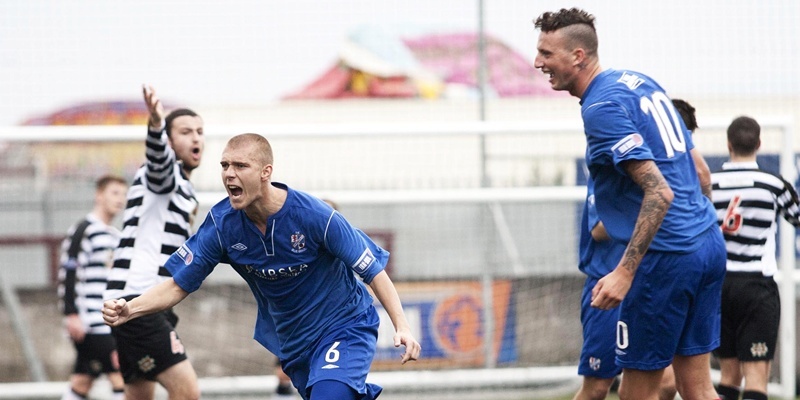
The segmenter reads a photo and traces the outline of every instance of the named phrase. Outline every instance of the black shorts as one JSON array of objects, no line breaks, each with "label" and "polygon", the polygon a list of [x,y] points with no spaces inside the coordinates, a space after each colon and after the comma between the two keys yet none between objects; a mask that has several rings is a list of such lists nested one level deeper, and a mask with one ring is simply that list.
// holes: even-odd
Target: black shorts
[{"label": "black shorts", "polygon": [[119,371],[112,358],[116,357],[115,350],[115,342],[113,337],[109,334],[86,334],[83,341],[79,343],[73,342],[77,353],[76,361],[73,370],[74,374],[86,374],[95,377],[106,373]]},{"label": "black shorts", "polygon": [[179,318],[170,310],[168,310],[135,319],[117,327],[112,327],[112,332],[116,340],[121,372],[126,383],[131,383],[141,379],[155,381],[157,375],[174,365],[187,359],[184,347],[174,329]]},{"label": "black shorts", "polygon": [[759,272],[754,273],[744,272],[727,272],[723,286],[721,310],[721,336],[720,347],[713,353],[720,358],[736,358],[741,361],[768,361],[774,358],[779,328],[780,316],[780,298],[777,284],[772,277],[765,277]]}]

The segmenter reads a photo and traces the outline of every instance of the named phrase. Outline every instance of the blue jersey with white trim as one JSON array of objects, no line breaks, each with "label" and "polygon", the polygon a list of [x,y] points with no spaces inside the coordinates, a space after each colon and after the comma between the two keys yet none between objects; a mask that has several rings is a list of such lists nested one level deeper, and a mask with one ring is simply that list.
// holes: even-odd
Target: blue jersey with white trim
[{"label": "blue jersey with white trim", "polygon": [[643,191],[625,172],[620,164],[629,160],[653,160],[674,192],[674,198],[663,221],[650,246],[651,250],[662,251],[692,252],[700,245],[695,238],[714,225],[716,219],[713,205],[701,192],[695,167],[689,152],[694,147],[691,136],[686,133],[685,125],[663,89],[649,77],[637,72],[610,69],[599,74],[591,83],[581,99],[581,110],[587,142],[586,161],[595,186],[597,211],[610,236],[617,241],[629,242],[642,204]]},{"label": "blue jersey with white trim", "polygon": [[287,190],[286,200],[281,209],[267,219],[266,234],[262,234],[242,210],[234,210],[227,198],[213,206],[197,233],[172,255],[166,265],[178,285],[188,292],[195,291],[219,263],[229,264],[247,282],[257,301],[258,313],[254,338],[269,350],[283,359],[294,358],[319,339],[327,329],[347,321],[373,307],[373,300],[366,288],[355,276],[353,271],[368,283],[385,268],[390,253],[377,245],[363,232],[349,224],[344,217],[318,198],[278,183],[272,185]]}]

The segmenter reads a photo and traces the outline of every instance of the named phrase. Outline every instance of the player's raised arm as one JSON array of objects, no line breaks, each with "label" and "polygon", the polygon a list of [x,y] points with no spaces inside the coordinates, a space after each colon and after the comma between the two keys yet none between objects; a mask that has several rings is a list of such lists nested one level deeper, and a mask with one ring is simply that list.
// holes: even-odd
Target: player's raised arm
[{"label": "player's raised arm", "polygon": [[164,121],[164,108],[153,87],[145,84],[143,87],[143,96],[148,110],[149,116],[148,124],[151,130],[155,131],[159,131],[162,129]]}]

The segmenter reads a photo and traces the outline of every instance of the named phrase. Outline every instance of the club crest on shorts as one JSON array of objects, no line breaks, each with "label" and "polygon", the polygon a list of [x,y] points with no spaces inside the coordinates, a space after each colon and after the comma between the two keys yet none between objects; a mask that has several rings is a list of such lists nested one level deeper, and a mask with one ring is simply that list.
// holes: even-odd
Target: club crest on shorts
[{"label": "club crest on shorts", "polygon": [[750,349],[752,356],[758,358],[762,358],[766,356],[768,352],[768,347],[765,342],[755,342],[751,344],[751,348]]},{"label": "club crest on shorts", "polygon": [[154,359],[149,355],[147,355],[141,359],[137,362],[139,369],[143,372],[148,372],[154,368],[156,367],[156,363]]},{"label": "club crest on shorts", "polygon": [[291,241],[291,251],[295,253],[301,253],[307,250],[306,245],[306,239],[304,234],[296,230],[290,237]]},{"label": "club crest on shorts", "polygon": [[593,371],[597,371],[600,369],[601,365],[601,360],[598,358],[594,357],[590,357],[588,361],[589,362],[589,366]]}]

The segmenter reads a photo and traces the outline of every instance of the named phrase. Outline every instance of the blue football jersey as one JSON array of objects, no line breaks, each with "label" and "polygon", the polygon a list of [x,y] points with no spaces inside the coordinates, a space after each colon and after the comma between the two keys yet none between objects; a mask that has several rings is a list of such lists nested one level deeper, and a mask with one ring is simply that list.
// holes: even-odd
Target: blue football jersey
[{"label": "blue football jersey", "polygon": [[579,247],[579,270],[588,276],[599,279],[611,272],[617,265],[621,259],[627,244],[613,240],[597,241],[592,238],[591,231],[600,221],[597,213],[592,179],[590,178],[587,183],[587,198],[584,204],[580,226]]},{"label": "blue football jersey", "polygon": [[355,276],[355,271],[367,284],[385,268],[390,253],[377,245],[363,232],[349,224],[344,217],[318,198],[278,183],[272,184],[287,191],[287,198],[281,209],[267,220],[266,234],[262,234],[242,210],[234,210],[227,198],[213,206],[197,232],[171,256],[165,266],[171,272],[176,283],[187,292],[195,291],[219,263],[229,264],[247,282],[257,301],[258,313],[254,338],[269,350],[285,360],[296,357],[317,340],[327,329],[349,320],[373,307],[373,301],[367,289]]},{"label": "blue football jersey", "polygon": [[653,79],[640,73],[612,69],[600,73],[588,87],[581,100],[581,110],[587,142],[586,161],[593,180],[598,214],[612,238],[622,242],[629,242],[642,203],[643,191],[624,171],[620,164],[628,160],[653,160],[674,192],[674,198],[661,226],[650,246],[651,250],[664,251],[690,252],[697,249],[699,235],[716,224],[713,205],[701,192],[695,167],[689,152],[694,146],[682,120],[666,93]]}]

